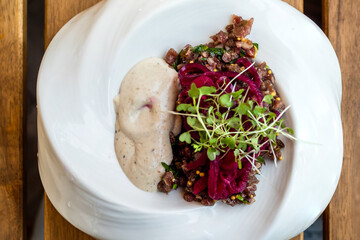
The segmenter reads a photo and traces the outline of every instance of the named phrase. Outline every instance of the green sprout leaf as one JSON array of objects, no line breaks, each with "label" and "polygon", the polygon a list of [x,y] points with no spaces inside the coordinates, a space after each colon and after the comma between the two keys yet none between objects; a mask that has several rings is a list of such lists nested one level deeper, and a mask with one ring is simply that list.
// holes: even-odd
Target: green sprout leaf
[{"label": "green sprout leaf", "polygon": [[228,122],[228,126],[232,128],[236,129],[240,128],[241,124],[241,119],[236,117],[231,118]]},{"label": "green sprout leaf", "polygon": [[259,157],[258,155],[257,160],[259,163],[264,163],[264,158],[260,156]]},{"label": "green sprout leaf", "polygon": [[194,127],[195,127],[196,123],[197,123],[197,119],[194,117],[187,117],[187,122],[189,126]]},{"label": "green sprout leaf", "polygon": [[225,107],[230,108],[233,106],[233,103],[231,99],[231,95],[229,94],[223,94],[219,99],[221,106]]},{"label": "green sprout leaf", "polygon": [[251,110],[251,108],[249,104],[245,103],[241,103],[236,109],[236,112],[241,115],[243,115],[247,114],[247,112]]},{"label": "green sprout leaf", "polygon": [[237,148],[243,150],[241,151],[246,151],[248,146],[247,145],[244,141],[244,139],[241,140],[243,141],[240,141],[237,147]]},{"label": "green sprout leaf", "polygon": [[259,47],[258,43],[253,43],[253,46],[257,48],[259,51]]},{"label": "green sprout leaf", "polygon": [[268,138],[271,140],[275,140],[276,138],[276,134],[274,130],[271,130],[268,134]]},{"label": "green sprout leaf", "polygon": [[188,111],[188,108],[193,106],[190,104],[179,104],[176,109],[178,111],[184,111],[184,112]]},{"label": "green sprout leaf", "polygon": [[212,145],[217,145],[217,142],[218,140],[214,138],[213,138],[209,140],[209,143]]},{"label": "green sprout leaf", "polygon": [[294,135],[294,130],[290,128],[286,128],[286,130],[289,134]]},{"label": "green sprout leaf", "polygon": [[263,102],[265,102],[269,104],[273,103],[272,102],[273,96],[271,95],[265,95],[263,99]]},{"label": "green sprout leaf", "polygon": [[221,143],[222,143],[227,145],[230,149],[234,149],[235,147],[236,142],[235,138],[231,137],[227,137],[223,139],[222,138]]},{"label": "green sprout leaf", "polygon": [[241,89],[235,92],[231,93],[230,93],[233,97],[233,98],[237,100],[243,95],[241,95],[244,91],[244,89]]},{"label": "green sprout leaf", "polygon": [[196,87],[195,83],[192,83],[191,86],[190,90],[188,92],[189,97],[194,98],[198,98],[200,94],[200,92],[198,88]]},{"label": "green sprout leaf", "polygon": [[253,112],[254,112],[255,116],[259,116],[261,114],[265,112],[265,109],[257,105],[256,105]]},{"label": "green sprout leaf", "polygon": [[259,149],[258,142],[259,136],[251,138],[251,142],[254,149],[257,150]]},{"label": "green sprout leaf", "polygon": [[202,149],[202,145],[197,144],[193,143],[192,145],[194,149],[194,152],[200,152]]},{"label": "green sprout leaf", "polygon": [[[271,95],[266,95],[261,103],[251,100],[248,94],[244,94],[244,88],[230,93],[225,93],[224,89],[226,84],[218,89],[213,86],[203,86],[198,89],[194,83],[192,83],[188,92],[188,96],[192,98],[192,104],[183,103],[178,105],[176,109],[178,115],[182,115],[191,129],[187,132],[183,132],[179,137],[179,141],[189,143],[196,152],[206,151],[209,160],[214,160],[221,154],[225,154],[229,151],[233,151],[240,170],[242,166],[241,160],[248,160],[263,163],[264,159],[261,157],[254,158],[260,154],[260,147],[265,145],[266,141],[273,145],[276,142],[277,136],[281,134],[285,137],[295,139],[289,135],[294,133],[292,129],[285,126],[284,119],[280,119],[276,114],[269,109],[267,104],[271,104],[274,97]],[[209,48],[203,44],[192,48],[192,51],[199,52],[207,51],[213,54],[220,54],[224,52],[224,49],[216,48]],[[199,134],[199,138],[193,139],[190,133],[194,133]],[[262,103],[267,103],[263,108]]]},{"label": "green sprout leaf", "polygon": [[268,116],[270,120],[275,120],[276,116],[276,114],[272,112],[270,112],[269,111]]},{"label": "green sprout leaf", "polygon": [[210,160],[212,161],[216,159],[216,156],[220,155],[220,153],[217,149],[213,148],[208,148],[207,151],[207,155],[209,159]]},{"label": "green sprout leaf", "polygon": [[189,144],[191,143],[191,136],[189,132],[185,132],[183,133],[179,136],[179,140],[182,142],[185,142]]},{"label": "green sprout leaf", "polygon": [[199,88],[200,94],[203,95],[208,95],[216,92],[217,91],[215,87],[213,86],[210,87],[206,86],[201,86],[203,87]]}]

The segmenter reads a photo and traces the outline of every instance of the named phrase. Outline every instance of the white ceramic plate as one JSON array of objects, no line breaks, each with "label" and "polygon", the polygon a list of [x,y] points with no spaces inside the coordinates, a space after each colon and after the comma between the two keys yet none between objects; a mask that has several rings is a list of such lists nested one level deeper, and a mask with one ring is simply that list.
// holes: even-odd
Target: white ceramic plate
[{"label": "white ceramic plate", "polygon": [[[106,0],[78,15],[63,27],[53,40],[47,50],[40,69],[38,82],[39,136],[39,165],[42,182],[51,201],[59,212],[75,226],[95,237],[109,239],[287,239],[306,229],[322,212],[330,200],[338,182],[342,161],[342,135],[340,115],[341,79],[338,61],[330,43],[320,29],[305,16],[290,6],[278,0],[137,0]],[[139,60],[153,56],[163,56],[170,47],[179,49],[188,43],[194,45],[209,41],[208,37],[228,25],[232,13],[255,20],[250,38],[260,46],[258,60],[265,60],[275,73],[278,87],[287,104],[292,106],[286,117],[297,138],[315,143],[287,142],[283,161],[276,167],[269,163],[263,169],[264,177],[260,177],[256,200],[252,205],[231,207],[219,202],[213,207],[205,207],[184,201],[179,190],[168,194],[143,192],[132,185],[121,170],[115,155],[113,143],[115,116],[112,99],[117,93],[124,75]]]}]

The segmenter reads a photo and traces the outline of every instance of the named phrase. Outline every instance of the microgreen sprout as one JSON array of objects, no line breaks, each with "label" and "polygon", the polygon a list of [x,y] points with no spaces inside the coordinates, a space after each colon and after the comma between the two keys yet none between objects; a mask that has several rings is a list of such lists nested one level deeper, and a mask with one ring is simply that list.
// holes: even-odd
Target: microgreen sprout
[{"label": "microgreen sprout", "polygon": [[[188,92],[189,97],[192,98],[192,104],[186,103],[179,104],[176,108],[177,112],[170,112],[185,117],[187,124],[192,128],[188,131],[183,133],[179,136],[179,140],[186,143],[191,144],[195,152],[206,150],[209,160],[215,160],[217,156],[224,155],[230,150],[234,151],[235,160],[238,164],[240,169],[242,168],[241,159],[247,159],[259,174],[260,172],[255,163],[265,161],[258,155],[263,151],[262,148],[265,144],[269,144],[276,165],[277,160],[274,148],[276,145],[276,139],[279,134],[294,140],[292,129],[285,126],[284,121],[281,117],[289,108],[289,106],[277,116],[275,113],[270,111],[268,107],[273,101],[273,95],[265,95],[261,103],[252,100],[248,96],[249,88],[236,90],[236,78],[249,69],[252,65],[225,84],[218,89],[214,87],[203,86],[198,88],[193,82]],[[200,137],[195,139],[193,133],[197,132]],[[230,93],[224,91],[230,86],[232,86]]]}]

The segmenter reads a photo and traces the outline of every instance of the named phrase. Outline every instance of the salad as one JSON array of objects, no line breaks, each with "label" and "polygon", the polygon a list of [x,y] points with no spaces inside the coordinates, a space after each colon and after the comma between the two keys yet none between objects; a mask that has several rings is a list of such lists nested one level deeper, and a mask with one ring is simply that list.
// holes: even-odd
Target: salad
[{"label": "salad", "polygon": [[170,132],[170,138],[174,157],[170,165],[162,163],[166,171],[157,187],[159,191],[167,193],[180,187],[184,189],[183,198],[189,202],[196,201],[207,206],[212,206],[219,200],[232,206],[239,204],[250,204],[255,202],[256,191],[258,182],[257,175],[261,174],[261,169],[267,159],[276,162],[282,160],[281,149],[285,144],[279,139],[281,135],[292,139],[293,130],[285,125],[283,116],[287,109],[276,89],[274,73],[265,62],[259,63],[255,61],[260,46],[248,39],[254,19],[245,20],[239,16],[233,15],[230,24],[226,26],[225,31],[220,31],[211,37],[211,42],[195,46],[187,45],[178,52],[170,48],[165,57],[165,61],[178,72],[181,89],[177,99],[176,110],[172,114],[181,116],[182,120],[181,133],[176,136]]}]

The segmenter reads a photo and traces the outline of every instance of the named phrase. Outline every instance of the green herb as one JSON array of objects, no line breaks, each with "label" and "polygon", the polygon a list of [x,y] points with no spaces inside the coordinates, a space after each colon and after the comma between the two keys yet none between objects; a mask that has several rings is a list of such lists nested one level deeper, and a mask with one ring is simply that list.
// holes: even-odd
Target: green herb
[{"label": "green herb", "polygon": [[263,157],[259,156],[258,155],[257,161],[260,163],[264,163],[264,161]]},{"label": "green herb", "polygon": [[182,49],[177,56],[177,57],[173,65],[173,67],[177,72],[178,70],[177,69],[179,62],[181,58],[181,55],[183,51],[183,49]]},{"label": "green herb", "polygon": [[273,96],[271,95],[265,95],[263,99],[263,102],[265,102],[269,104],[273,103],[272,102]]},{"label": "green herb", "polygon": [[189,144],[191,143],[191,136],[189,132],[185,132],[183,133],[179,136],[179,140],[182,142],[185,142]]},{"label": "green herb", "polygon": [[217,55],[218,56],[222,56],[225,52],[226,51],[222,48],[209,48],[207,51],[211,54]]},{"label": "green herb", "polygon": [[175,183],[172,187],[172,189],[176,189],[178,185]]},{"label": "green herb", "polygon": [[238,194],[236,198],[246,204],[249,203],[245,200],[244,199],[239,193],[239,196]]},{"label": "green herb", "polygon": [[244,57],[246,54],[246,53],[242,48],[240,51],[240,57]]},{"label": "green herb", "polygon": [[258,43],[253,43],[253,46],[257,48],[257,50],[259,50],[259,46]]},{"label": "green herb", "polygon": [[208,50],[208,46],[202,45],[202,44],[191,48],[191,51],[197,54],[202,54],[200,53]]},{"label": "green herb", "polygon": [[178,174],[179,173],[164,162],[161,162],[162,166],[164,167],[165,171],[170,172],[172,172],[175,178]]},{"label": "green herb", "polygon": [[239,58],[235,58],[237,59],[233,59],[231,62],[230,60],[230,64],[235,64]]},{"label": "green herb", "polygon": [[191,51],[197,54],[201,54],[203,52],[208,52],[213,55],[220,56],[222,56],[225,52],[226,51],[222,48],[210,48],[207,46],[202,44],[191,48]]}]

